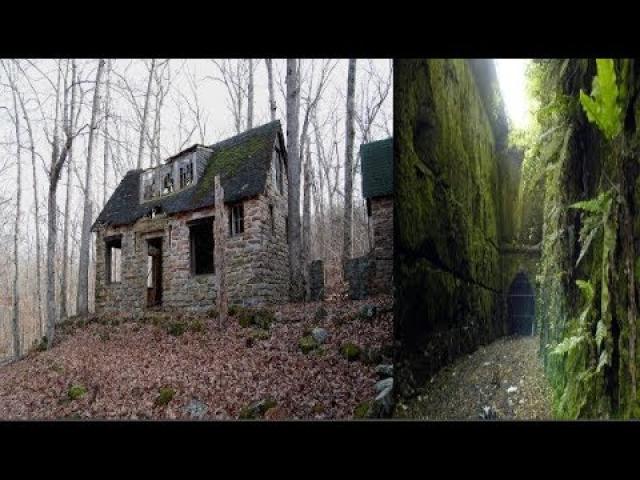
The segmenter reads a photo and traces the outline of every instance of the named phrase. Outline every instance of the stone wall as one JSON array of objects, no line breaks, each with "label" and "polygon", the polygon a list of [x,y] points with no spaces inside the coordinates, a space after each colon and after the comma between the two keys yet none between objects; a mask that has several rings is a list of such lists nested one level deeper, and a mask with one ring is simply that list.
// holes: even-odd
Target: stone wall
[{"label": "stone wall", "polygon": [[369,255],[349,259],[345,262],[344,271],[345,279],[349,290],[349,298],[353,300],[361,300],[376,292],[373,290],[376,273],[376,260],[370,253]]},{"label": "stone wall", "polygon": [[308,267],[309,271],[308,275],[309,279],[309,300],[314,301],[323,300],[325,296],[324,262],[321,260],[313,260]]},{"label": "stone wall", "polygon": [[395,244],[396,280],[395,323],[397,392],[401,395],[413,395],[438,370],[461,354],[467,353],[505,333],[500,248],[504,218],[501,206],[505,204],[500,183],[500,156],[506,142],[504,115],[500,110],[498,85],[490,65],[462,60],[401,60],[396,62],[395,104]]},{"label": "stone wall", "polygon": [[[215,208],[210,208],[171,216],[139,219],[134,225],[107,228],[97,231],[96,252],[96,313],[121,312],[141,313],[146,306],[147,239],[162,237],[162,264],[163,308],[206,309],[216,304],[215,274],[195,275],[191,273],[190,245],[188,221],[215,215]],[[229,303],[248,306],[266,304],[288,302],[289,271],[287,234],[285,227],[288,209],[287,198],[287,184],[285,176],[283,192],[278,192],[270,169],[265,193],[244,201],[244,232],[233,237],[226,237],[226,275]],[[117,235],[122,235],[122,251],[121,282],[110,284],[106,282],[105,254],[105,238]],[[226,212],[230,216],[230,206],[225,204]]]},{"label": "stone wall", "polygon": [[373,251],[372,253],[376,263],[375,274],[371,291],[377,293],[388,293],[392,292],[393,286],[393,197],[389,196],[387,197],[380,197],[371,199],[371,207],[373,230]]}]

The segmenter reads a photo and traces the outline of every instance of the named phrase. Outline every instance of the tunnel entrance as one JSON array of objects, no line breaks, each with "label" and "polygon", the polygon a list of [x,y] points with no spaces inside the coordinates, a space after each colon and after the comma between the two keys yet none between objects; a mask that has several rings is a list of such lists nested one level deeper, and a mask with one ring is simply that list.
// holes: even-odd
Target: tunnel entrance
[{"label": "tunnel entrance", "polygon": [[510,287],[508,297],[508,312],[509,334],[514,335],[533,335],[534,331],[535,303],[535,296],[534,291],[525,273],[520,272],[513,281]]}]

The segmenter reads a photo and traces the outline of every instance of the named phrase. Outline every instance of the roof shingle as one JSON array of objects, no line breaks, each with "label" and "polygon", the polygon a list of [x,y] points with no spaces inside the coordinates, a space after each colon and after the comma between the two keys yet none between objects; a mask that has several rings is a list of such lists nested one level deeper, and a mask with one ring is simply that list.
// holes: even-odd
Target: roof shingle
[{"label": "roof shingle", "polygon": [[[204,172],[195,185],[170,195],[142,203],[138,202],[142,169],[128,171],[97,218],[92,228],[94,229],[99,225],[124,225],[133,223],[147,214],[155,207],[160,207],[167,215],[214,206],[213,178],[219,174],[224,192],[225,204],[254,196],[264,192],[267,176],[271,163],[273,146],[277,138],[282,135],[280,122],[276,120],[224,140],[208,147],[213,151],[205,162]],[[208,154],[207,150],[199,150],[204,154]]]},{"label": "roof shingle", "polygon": [[360,150],[362,170],[362,189],[364,198],[370,198],[391,195],[393,194],[393,137],[387,139],[368,143],[361,145]]}]

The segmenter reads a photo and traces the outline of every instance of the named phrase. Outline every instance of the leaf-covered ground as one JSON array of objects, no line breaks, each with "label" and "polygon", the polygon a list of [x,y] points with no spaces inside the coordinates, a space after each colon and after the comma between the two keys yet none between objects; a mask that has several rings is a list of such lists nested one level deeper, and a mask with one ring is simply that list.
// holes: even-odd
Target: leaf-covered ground
[{"label": "leaf-covered ground", "polygon": [[[0,419],[50,419],[73,418],[109,419],[190,419],[186,407],[194,402],[207,407],[203,419],[232,419],[238,417],[242,408],[255,401],[271,397],[277,404],[266,417],[281,419],[351,419],[358,404],[375,396],[375,363],[345,360],[340,353],[340,346],[347,341],[369,349],[388,347],[392,339],[391,297],[384,296],[364,301],[333,301],[324,303],[328,315],[322,319],[315,316],[320,303],[290,304],[276,308],[276,320],[267,331],[241,327],[236,318],[230,317],[221,332],[217,320],[210,318],[204,322],[202,332],[192,328],[179,335],[170,335],[162,326],[133,320],[114,325],[106,319],[80,326],[61,336],[59,341],[50,351],[36,352],[17,362],[0,367]],[[323,346],[307,354],[301,352],[297,341],[316,325],[325,328],[330,335]],[[357,315],[364,304],[378,305],[378,313],[370,320]]]},{"label": "leaf-covered ground", "polygon": [[407,404],[397,404],[394,414],[400,418],[411,418],[429,420],[477,420],[483,412],[483,407],[489,407],[497,420],[545,420],[552,419],[552,392],[544,374],[541,362],[537,354],[539,342],[538,337],[508,337],[499,339],[487,346],[482,347],[439,371],[425,388],[425,392]]}]

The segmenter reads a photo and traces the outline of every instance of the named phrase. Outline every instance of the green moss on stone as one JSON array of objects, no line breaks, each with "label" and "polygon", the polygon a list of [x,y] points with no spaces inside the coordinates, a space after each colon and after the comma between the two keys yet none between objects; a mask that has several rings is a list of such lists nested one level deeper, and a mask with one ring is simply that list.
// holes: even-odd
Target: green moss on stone
[{"label": "green moss on stone", "polygon": [[316,349],[319,345],[318,344],[313,337],[309,335],[304,335],[299,341],[299,347],[303,353],[307,354],[311,351]]},{"label": "green moss on stone", "polygon": [[79,384],[75,384],[77,385],[72,385],[69,389],[67,393],[67,396],[69,400],[75,400],[80,398],[86,394],[87,392],[86,388],[83,385]]},{"label": "green moss on stone", "polygon": [[165,406],[174,398],[176,391],[172,388],[168,387],[160,388],[159,393],[155,400],[154,404],[157,406]]},{"label": "green moss on stone", "polygon": [[360,347],[353,343],[349,342],[342,345],[340,349],[342,355],[349,361],[354,361],[360,358],[362,352]]}]

